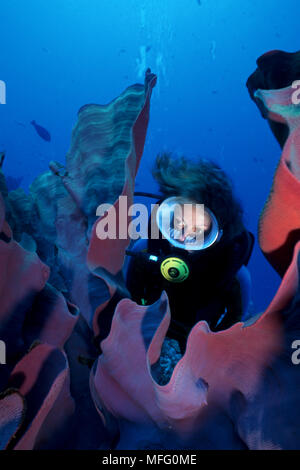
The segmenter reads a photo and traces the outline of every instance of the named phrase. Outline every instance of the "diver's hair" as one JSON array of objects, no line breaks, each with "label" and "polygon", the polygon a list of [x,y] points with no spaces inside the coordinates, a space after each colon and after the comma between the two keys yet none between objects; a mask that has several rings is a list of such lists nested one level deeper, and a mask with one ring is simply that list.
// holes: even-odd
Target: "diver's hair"
[{"label": "diver's hair", "polygon": [[211,161],[205,159],[201,159],[196,162],[191,161],[185,157],[174,158],[171,153],[165,152],[157,156],[152,173],[157,182],[164,197],[177,196],[186,198],[200,204],[207,206],[215,215],[224,233],[224,239],[231,239],[240,233],[244,230],[243,221],[243,212],[240,204],[233,194],[232,184],[229,178],[219,166]]}]

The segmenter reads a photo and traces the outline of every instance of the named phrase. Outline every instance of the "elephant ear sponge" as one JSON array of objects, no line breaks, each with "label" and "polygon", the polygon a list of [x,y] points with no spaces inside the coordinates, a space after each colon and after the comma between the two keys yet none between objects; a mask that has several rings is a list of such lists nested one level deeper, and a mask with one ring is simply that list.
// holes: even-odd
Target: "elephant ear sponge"
[{"label": "elephant ear sponge", "polygon": [[25,406],[24,399],[18,391],[10,390],[9,391],[0,395],[0,450],[6,449],[12,440],[19,429],[23,421],[25,412]]},{"label": "elephant ear sponge", "polygon": [[[275,173],[271,190],[261,215],[259,223],[259,240],[260,246],[267,259],[281,276],[283,276],[291,262],[295,245],[300,238],[300,106],[297,99],[299,93],[293,83],[299,77],[300,69],[300,52],[290,54],[279,51],[274,51],[261,57],[258,61],[258,69],[248,80],[248,86],[251,95],[262,112],[264,117],[268,120],[275,135],[283,147],[281,158]],[[284,139],[282,133],[276,134],[276,130],[285,128]]]}]

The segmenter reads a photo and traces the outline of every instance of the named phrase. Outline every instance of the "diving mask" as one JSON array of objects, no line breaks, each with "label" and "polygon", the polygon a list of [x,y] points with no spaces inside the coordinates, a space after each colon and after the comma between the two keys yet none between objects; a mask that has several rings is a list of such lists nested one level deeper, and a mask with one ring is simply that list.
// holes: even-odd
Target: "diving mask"
[{"label": "diving mask", "polygon": [[180,197],[170,197],[163,201],[158,208],[156,215],[156,220],[158,227],[162,234],[173,246],[190,251],[207,249],[219,240],[222,235],[222,231],[219,227],[216,217],[209,209],[202,204],[198,204],[193,201]]}]

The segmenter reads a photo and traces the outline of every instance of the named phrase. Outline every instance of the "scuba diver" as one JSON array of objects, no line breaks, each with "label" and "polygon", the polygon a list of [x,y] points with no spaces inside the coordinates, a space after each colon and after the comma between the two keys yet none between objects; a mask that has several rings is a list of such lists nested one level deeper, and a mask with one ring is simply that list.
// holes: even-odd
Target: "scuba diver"
[{"label": "scuba diver", "polygon": [[[192,327],[200,320],[205,320],[213,331],[224,329],[239,321],[247,309],[249,298],[250,275],[246,267],[253,248],[254,236],[245,229],[242,220],[242,208],[234,197],[231,184],[225,173],[215,163],[202,159],[195,164],[184,157],[175,160],[170,153],[158,155],[152,174],[158,182],[161,194],[157,196],[145,193],[135,193],[136,195],[157,197],[158,201],[151,214],[148,225],[148,239],[139,239],[127,253],[130,257],[127,269],[126,284],[133,300],[142,305],[153,304],[159,297],[164,289],[167,293],[170,305],[171,321],[167,336],[177,340],[183,352],[187,337]],[[151,237],[153,223],[159,228],[159,237]]]}]

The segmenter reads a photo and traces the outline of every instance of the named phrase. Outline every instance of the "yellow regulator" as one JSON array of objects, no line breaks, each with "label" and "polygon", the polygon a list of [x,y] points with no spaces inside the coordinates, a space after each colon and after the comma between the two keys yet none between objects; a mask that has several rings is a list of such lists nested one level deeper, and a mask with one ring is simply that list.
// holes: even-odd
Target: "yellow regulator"
[{"label": "yellow regulator", "polygon": [[182,259],[175,257],[167,257],[161,264],[160,269],[163,276],[166,279],[170,282],[178,283],[186,280],[189,275],[189,270],[187,265]]}]

